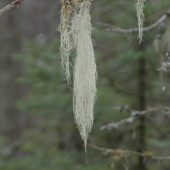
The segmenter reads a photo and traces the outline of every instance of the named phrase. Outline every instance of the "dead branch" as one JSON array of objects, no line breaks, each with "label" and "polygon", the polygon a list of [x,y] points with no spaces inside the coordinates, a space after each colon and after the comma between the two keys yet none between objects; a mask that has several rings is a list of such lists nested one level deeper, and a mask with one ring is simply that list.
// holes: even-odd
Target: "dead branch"
[{"label": "dead branch", "polygon": [[0,10],[0,16],[14,8],[19,6],[23,0],[16,0],[12,2],[1,9]]}]

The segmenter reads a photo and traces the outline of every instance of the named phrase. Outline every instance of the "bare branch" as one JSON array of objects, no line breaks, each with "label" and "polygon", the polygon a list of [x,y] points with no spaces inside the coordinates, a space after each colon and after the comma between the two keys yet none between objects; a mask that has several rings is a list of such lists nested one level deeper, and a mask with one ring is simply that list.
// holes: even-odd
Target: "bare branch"
[{"label": "bare branch", "polygon": [[0,10],[0,16],[3,14],[16,7],[18,7],[18,5],[20,5],[23,0],[16,0],[11,3],[7,5],[1,9]]},{"label": "bare branch", "polygon": [[127,156],[125,157],[138,156],[146,158],[144,159],[149,159],[159,161],[170,160],[170,156],[159,156],[153,155],[155,154],[151,151],[145,151],[141,153],[136,151],[129,150],[117,149],[113,149],[100,147],[92,144],[88,144],[88,146],[94,149],[103,153],[103,154],[119,157],[123,157]]},{"label": "bare branch", "polygon": [[170,108],[168,107],[162,107],[164,106],[156,108],[152,108],[142,111],[132,111],[131,116],[120,121],[115,123],[116,122],[110,123],[106,125],[101,126],[101,130],[108,130],[117,129],[126,124],[132,124],[139,118],[146,115],[159,112],[159,111],[170,112]]},{"label": "bare branch", "polygon": [[[97,23],[102,26],[107,27],[107,29],[105,30],[112,32],[127,33],[133,33],[138,32],[138,28],[136,27],[137,28],[124,29],[120,27],[110,25],[110,24],[101,23]],[[156,28],[165,21],[170,14],[170,10],[166,11],[168,12],[164,12],[166,13],[160,17],[157,21],[152,24],[148,26],[143,28],[143,32],[147,32],[152,30]]]}]

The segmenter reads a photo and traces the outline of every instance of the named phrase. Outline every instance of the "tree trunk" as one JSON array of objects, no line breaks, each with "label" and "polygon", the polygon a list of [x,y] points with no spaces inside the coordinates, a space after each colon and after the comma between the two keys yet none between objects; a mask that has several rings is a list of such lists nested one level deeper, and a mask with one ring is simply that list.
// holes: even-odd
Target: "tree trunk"
[{"label": "tree trunk", "polygon": [[[146,91],[146,78],[147,74],[146,67],[146,61],[145,56],[141,56],[138,61],[138,94],[138,110],[142,111],[146,109],[146,95],[145,97]],[[139,125],[138,148],[138,152],[144,152],[144,151],[146,147],[146,134],[145,121],[145,117],[141,117],[139,120]],[[145,161],[143,157],[139,157],[138,164],[138,170],[145,170],[146,168],[146,166]],[[142,52],[144,50],[144,46],[143,43],[139,45],[139,50]]]}]

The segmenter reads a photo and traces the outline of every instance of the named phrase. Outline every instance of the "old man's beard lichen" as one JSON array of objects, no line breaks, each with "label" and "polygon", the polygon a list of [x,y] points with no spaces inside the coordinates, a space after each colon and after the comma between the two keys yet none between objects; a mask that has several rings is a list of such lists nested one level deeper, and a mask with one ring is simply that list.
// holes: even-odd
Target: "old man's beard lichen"
[{"label": "old man's beard lichen", "polygon": [[81,136],[84,142],[86,149],[87,140],[93,124],[93,110],[95,101],[96,93],[96,76],[97,78],[96,70],[96,66],[94,52],[93,45],[91,37],[91,16],[90,18],[91,0],[84,0],[81,2],[73,5],[73,11],[70,18],[69,17],[70,24],[68,28],[67,36],[65,35],[61,36],[61,38],[66,36],[67,40],[62,40],[66,44],[68,49],[61,49],[61,51],[66,51],[67,54],[66,59],[63,60],[65,67],[69,59],[67,58],[70,54],[71,50],[75,49],[76,57],[74,63],[73,86],[74,84],[73,91],[73,104],[75,120]]}]

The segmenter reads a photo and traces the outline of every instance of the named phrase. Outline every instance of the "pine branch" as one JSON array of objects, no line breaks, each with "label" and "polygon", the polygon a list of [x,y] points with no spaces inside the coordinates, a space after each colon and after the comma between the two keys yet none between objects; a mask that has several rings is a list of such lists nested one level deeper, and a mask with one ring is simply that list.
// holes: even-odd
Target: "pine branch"
[{"label": "pine branch", "polygon": [[12,2],[1,9],[0,10],[0,16],[14,8],[19,6],[23,0],[16,0]]}]

